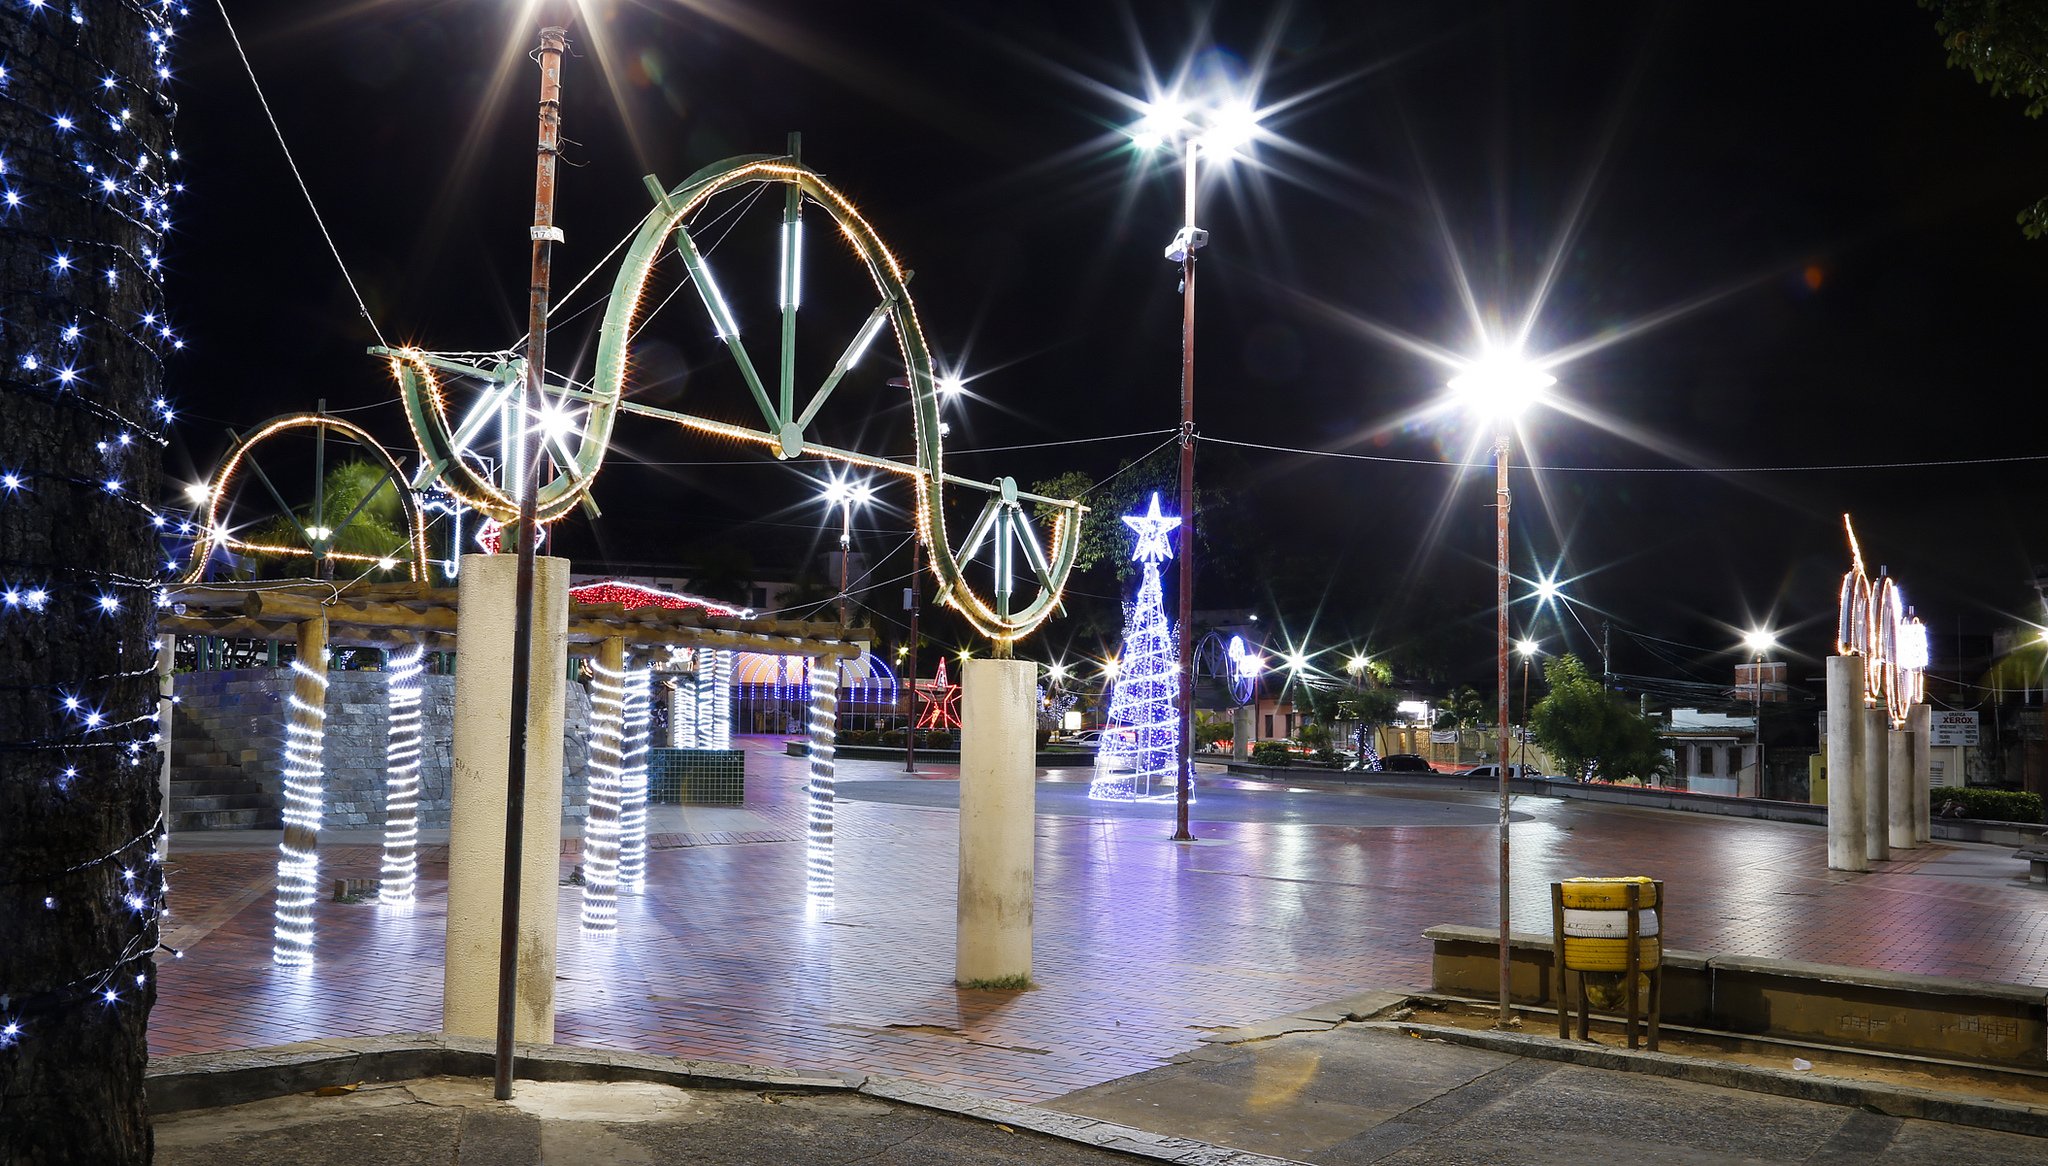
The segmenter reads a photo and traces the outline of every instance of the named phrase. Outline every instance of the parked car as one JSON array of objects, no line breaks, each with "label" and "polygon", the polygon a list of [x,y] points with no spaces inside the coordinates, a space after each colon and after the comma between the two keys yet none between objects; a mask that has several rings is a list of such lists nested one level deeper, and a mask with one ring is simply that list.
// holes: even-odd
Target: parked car
[{"label": "parked car", "polygon": [[[1500,775],[1500,766],[1493,764],[1485,764],[1458,771],[1458,776],[1476,777],[1497,779]],[[1521,765],[1510,765],[1510,779],[1539,778],[1545,776],[1533,766]]]},{"label": "parked car", "polygon": [[1391,754],[1380,757],[1378,771],[1385,772],[1416,772],[1425,773],[1434,772],[1434,767],[1423,756],[1412,754]]}]

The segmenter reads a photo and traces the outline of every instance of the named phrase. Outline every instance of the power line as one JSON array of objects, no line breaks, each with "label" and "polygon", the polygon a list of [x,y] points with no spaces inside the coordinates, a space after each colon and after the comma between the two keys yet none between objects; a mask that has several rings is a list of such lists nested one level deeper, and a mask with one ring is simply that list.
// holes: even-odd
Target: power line
[{"label": "power line", "polygon": [[[2048,455],[2013,455],[2015,456],[1894,462],[1731,467],[1682,467],[1576,466],[1516,464],[1510,468],[1536,470],[1546,473],[1583,473],[1700,474],[1723,475],[1775,473],[1833,472],[1934,468],[2048,461]],[[1452,469],[1489,469],[1493,463],[1398,457],[1309,449],[1202,436],[1197,441],[1303,456]]]}]

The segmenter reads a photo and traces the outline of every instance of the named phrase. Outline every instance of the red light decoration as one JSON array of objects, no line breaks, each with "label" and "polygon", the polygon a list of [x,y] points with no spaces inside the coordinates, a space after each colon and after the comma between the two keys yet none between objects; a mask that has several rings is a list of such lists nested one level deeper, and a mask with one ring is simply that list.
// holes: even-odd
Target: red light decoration
[{"label": "red light decoration", "polygon": [[572,602],[618,604],[627,609],[658,607],[676,610],[700,609],[711,615],[740,616],[745,613],[740,609],[711,600],[613,580],[592,583],[569,588]]}]

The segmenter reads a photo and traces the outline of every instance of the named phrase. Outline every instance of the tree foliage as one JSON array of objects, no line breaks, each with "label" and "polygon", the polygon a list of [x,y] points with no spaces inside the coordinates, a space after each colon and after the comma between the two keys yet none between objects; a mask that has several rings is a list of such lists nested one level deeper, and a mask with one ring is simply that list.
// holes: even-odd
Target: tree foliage
[{"label": "tree foliage", "polygon": [[1544,670],[1549,693],[1531,712],[1531,732],[1566,775],[1612,781],[1633,777],[1647,780],[1666,773],[1669,767],[1654,723],[1608,692],[1575,655],[1563,654],[1546,662]]},{"label": "tree foliage", "polygon": [[1438,730],[1468,730],[1490,723],[1488,706],[1476,689],[1468,684],[1453,689],[1439,706],[1433,727]]},{"label": "tree foliage", "polygon": [[[1179,446],[1167,443],[1138,461],[1125,461],[1116,472],[1098,483],[1081,471],[1071,471],[1031,484],[1030,492],[1052,497],[1082,500],[1090,509],[1084,519],[1074,569],[1082,572],[1107,563],[1122,581],[1127,581],[1138,573],[1131,559],[1131,534],[1121,517],[1144,510],[1152,493],[1160,493],[1163,512],[1175,510],[1178,487]],[[1211,493],[1198,487],[1196,495],[1196,520],[1215,502]],[[1042,521],[1050,520],[1052,507],[1038,506],[1037,517]],[[1173,536],[1177,554],[1186,527]]]},{"label": "tree foliage", "polygon": [[[1918,0],[1921,7],[1936,13],[1935,27],[1947,52],[1947,64],[1968,71],[1995,96],[2021,99],[2024,115],[2036,119],[2048,111],[2048,4],[2040,0]],[[2019,212],[2017,219],[2028,239],[2038,239],[2048,234],[2048,197]]]},{"label": "tree foliage", "polygon": [[[402,485],[390,479],[384,467],[365,460],[351,460],[335,466],[325,475],[317,513],[312,499],[290,517],[279,517],[253,531],[249,540],[260,545],[305,546],[302,530],[320,526],[334,530],[329,549],[344,553],[388,557],[402,564],[410,558],[404,516],[398,492]],[[295,556],[279,556],[254,566],[254,577],[286,577],[303,574],[307,560]]]}]

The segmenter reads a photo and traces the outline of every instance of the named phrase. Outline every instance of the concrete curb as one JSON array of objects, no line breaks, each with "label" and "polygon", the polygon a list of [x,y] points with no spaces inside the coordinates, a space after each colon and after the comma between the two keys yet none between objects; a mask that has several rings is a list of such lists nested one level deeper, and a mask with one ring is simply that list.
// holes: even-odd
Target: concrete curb
[{"label": "concrete curb", "polygon": [[2000,1102],[1915,1087],[1859,1082],[1804,1073],[1711,1062],[1669,1054],[1620,1049],[1523,1034],[1482,1031],[1407,1022],[1369,1022],[1365,1025],[1458,1045],[1593,1068],[1649,1074],[1688,1082],[1838,1105],[1866,1108],[1890,1115],[2048,1138],[2048,1107]]},{"label": "concrete curb", "polygon": [[[784,1092],[850,1092],[981,1121],[998,1123],[1065,1141],[1180,1166],[1304,1166],[1298,1161],[1243,1151],[991,1097],[951,1086],[849,1073],[800,1071],[569,1046],[520,1044],[516,1063],[517,1079],[535,1081],[645,1082],[697,1089],[739,1089]],[[426,1033],[318,1040],[259,1049],[152,1059],[147,1070],[146,1087],[151,1111],[159,1114],[224,1107],[354,1083],[398,1081],[430,1076],[490,1077],[494,1069],[494,1045],[487,1040]]]}]

